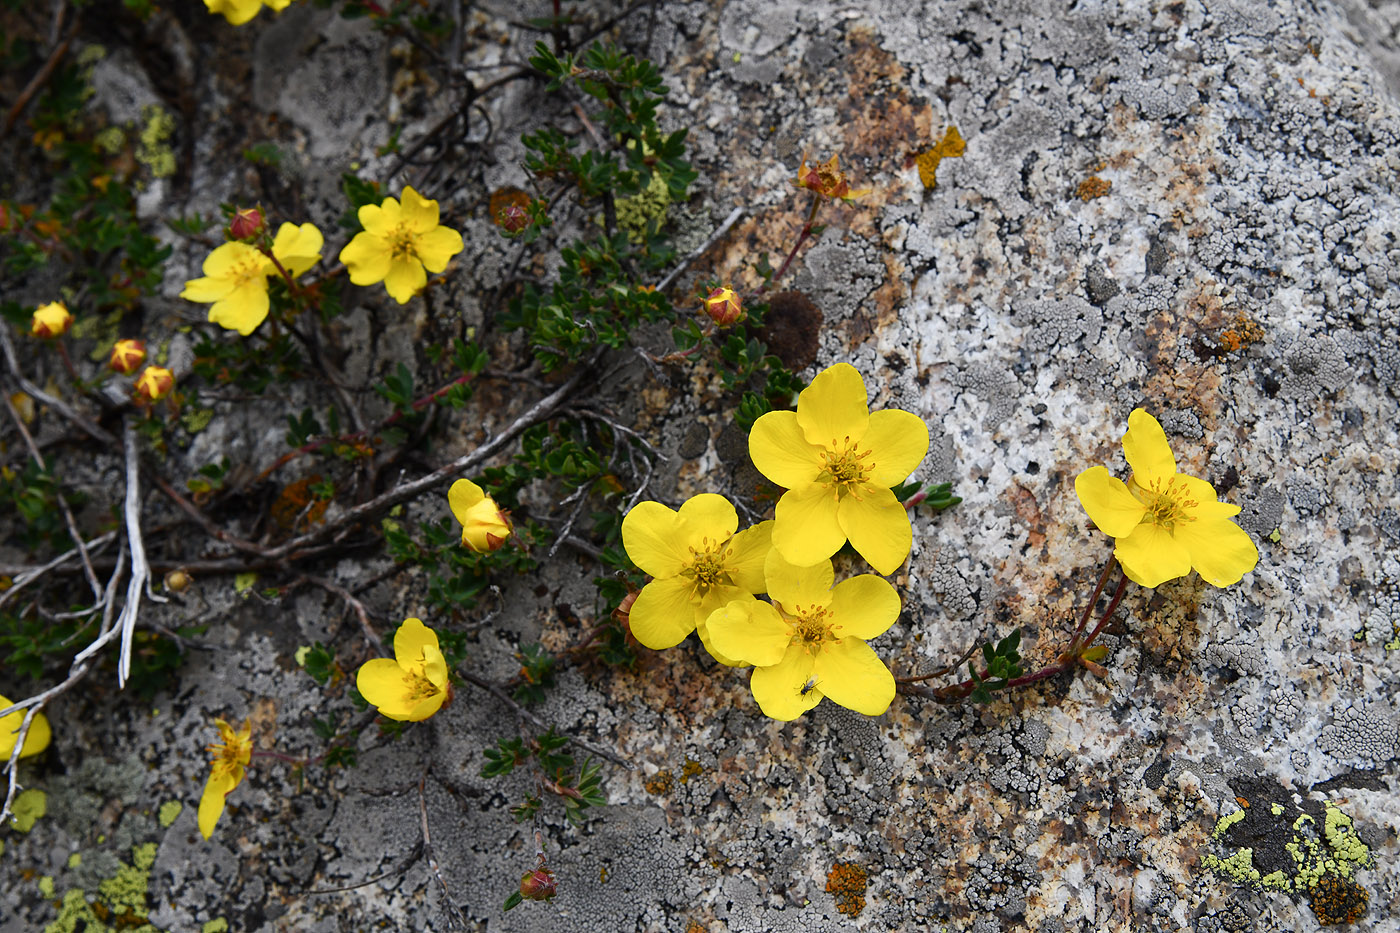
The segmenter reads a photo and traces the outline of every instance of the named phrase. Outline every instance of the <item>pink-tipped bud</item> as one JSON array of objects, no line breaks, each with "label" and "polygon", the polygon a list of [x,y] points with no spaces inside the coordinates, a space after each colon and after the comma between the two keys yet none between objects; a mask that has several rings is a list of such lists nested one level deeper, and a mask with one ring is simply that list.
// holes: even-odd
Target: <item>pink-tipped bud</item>
[{"label": "pink-tipped bud", "polygon": [[109,361],[109,367],[114,371],[123,375],[129,375],[136,371],[144,362],[146,358],[146,348],[142,341],[135,339],[122,339],[117,341],[113,347]]},{"label": "pink-tipped bud", "polygon": [[555,879],[551,871],[542,864],[541,867],[528,872],[522,877],[519,889],[522,897],[529,900],[540,901],[546,901],[554,897],[558,891]]},{"label": "pink-tipped bud", "polygon": [[152,365],[146,367],[137,378],[134,386],[137,402],[153,402],[161,399],[170,394],[175,384],[174,375],[168,368]]},{"label": "pink-tipped bud", "polygon": [[712,290],[704,301],[705,312],[715,324],[721,327],[726,327],[732,325],[742,319],[744,315],[741,301],[738,295],[728,286],[722,286]]},{"label": "pink-tipped bud", "polygon": [[499,226],[508,233],[514,234],[523,231],[530,223],[528,212],[519,203],[512,203],[501,210],[497,221]]},{"label": "pink-tipped bud", "polygon": [[51,302],[37,308],[33,313],[31,323],[31,334],[42,339],[54,339],[67,333],[74,321],[73,316],[62,302]]},{"label": "pink-tipped bud", "polygon": [[264,217],[259,207],[236,209],[231,219],[229,227],[229,237],[234,240],[249,240],[259,235],[264,227]]}]

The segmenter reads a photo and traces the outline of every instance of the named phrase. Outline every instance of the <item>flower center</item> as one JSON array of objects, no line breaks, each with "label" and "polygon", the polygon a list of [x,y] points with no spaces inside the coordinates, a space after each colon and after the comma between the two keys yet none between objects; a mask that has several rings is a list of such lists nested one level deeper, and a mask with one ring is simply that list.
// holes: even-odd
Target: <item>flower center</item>
[{"label": "flower center", "polygon": [[690,548],[693,559],[690,565],[681,571],[681,575],[690,578],[693,582],[696,599],[702,599],[713,589],[733,585],[732,577],[725,563],[728,552],[723,542],[712,542],[707,538],[702,541],[701,549]]},{"label": "flower center", "polygon": [[251,741],[244,741],[236,733],[228,739],[226,744],[216,743],[207,746],[207,751],[213,755],[211,772],[217,776],[225,776],[236,771],[243,766],[251,755]]},{"label": "flower center", "polygon": [[1185,483],[1178,485],[1174,477],[1164,482],[1160,477],[1148,485],[1133,484],[1133,492],[1147,508],[1141,523],[1156,524],[1170,531],[1179,522],[1195,521],[1196,517],[1190,513],[1201,505],[1197,500],[1190,498]]},{"label": "flower center", "polygon": [[799,607],[789,620],[792,630],[792,636],[809,654],[816,655],[829,643],[838,640],[834,631],[836,627],[831,622],[829,611],[824,608],[812,607]]},{"label": "flower center", "polygon": [[425,675],[411,671],[404,671],[403,679],[405,698],[408,704],[415,705],[419,702],[435,695],[441,691]]},{"label": "flower center", "polygon": [[261,279],[265,280],[267,275],[267,262],[259,253],[235,265],[231,271],[231,277],[235,282],[235,288],[240,289],[257,280]]},{"label": "flower center", "polygon": [[875,465],[871,458],[873,451],[868,449],[862,452],[847,436],[842,443],[834,439],[822,453],[823,469],[816,480],[834,486],[839,499],[856,493],[859,487],[864,486]]},{"label": "flower center", "polygon": [[391,259],[393,261],[403,261],[417,259],[417,234],[401,221],[396,225],[388,237]]}]

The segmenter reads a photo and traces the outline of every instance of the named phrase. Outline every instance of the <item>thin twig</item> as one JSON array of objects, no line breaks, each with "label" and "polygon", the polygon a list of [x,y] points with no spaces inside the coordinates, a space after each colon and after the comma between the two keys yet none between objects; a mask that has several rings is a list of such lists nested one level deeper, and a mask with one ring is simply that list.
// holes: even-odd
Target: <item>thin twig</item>
[{"label": "thin twig", "polygon": [[466,929],[466,923],[452,897],[433,852],[427,815],[425,795],[426,769],[418,784],[423,853],[442,890],[449,918],[453,926],[458,929]]},{"label": "thin twig", "polygon": [[[0,609],[26,586],[78,555],[80,550],[75,547],[42,565],[25,570],[13,577],[11,586],[0,595]],[[95,554],[116,538],[117,531],[110,531],[86,542],[85,546],[90,554]],[[2,568],[9,571],[14,568]]]},{"label": "thin twig", "polygon": [[6,328],[0,328],[0,348],[3,352],[12,375],[21,389],[37,401],[50,408],[75,425],[94,440],[110,447],[116,447],[117,439],[112,435],[87,419],[66,402],[51,395],[26,378],[20,369],[14,348]]},{"label": "thin twig", "polygon": [[288,587],[288,590],[296,588],[301,582],[316,586],[342,599],[358,618],[363,634],[379,657],[385,657],[387,653],[381,638],[370,620],[367,608],[351,591],[326,578],[310,575],[302,575]]},{"label": "thin twig", "polygon": [[[458,670],[457,674],[465,680],[485,690],[510,707],[522,718],[530,722],[538,728],[547,731],[550,727],[516,701],[498,685],[468,672]],[[567,735],[568,742],[592,754],[612,762],[629,771],[635,771],[635,766],[609,750],[572,735]]]},{"label": "thin twig", "polygon": [[679,264],[656,285],[656,290],[662,292],[667,291],[677,278],[685,272],[691,264],[706,252],[729,232],[730,228],[745,214],[745,208],[741,206],[734,208],[712,235],[702,244],[681,260]]},{"label": "thin twig", "polygon": [[123,687],[129,675],[132,638],[143,592],[153,601],[166,602],[165,598],[152,592],[149,587],[150,569],[147,563],[141,529],[139,456],[134,421],[129,417],[123,420],[123,448],[126,460],[126,490],[124,506],[124,515],[131,558],[132,574],[127,586],[126,599],[117,626],[121,632],[121,644],[118,662],[118,686]]}]

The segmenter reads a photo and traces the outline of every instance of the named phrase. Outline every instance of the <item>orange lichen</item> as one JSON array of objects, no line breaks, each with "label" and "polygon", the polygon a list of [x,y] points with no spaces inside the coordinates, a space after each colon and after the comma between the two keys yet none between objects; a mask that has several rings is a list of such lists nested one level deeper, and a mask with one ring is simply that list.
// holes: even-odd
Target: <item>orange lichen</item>
[{"label": "orange lichen", "polygon": [[687,783],[693,778],[699,776],[702,772],[702,767],[698,761],[688,758],[685,761],[681,770],[681,779],[682,783]]},{"label": "orange lichen", "polygon": [[949,124],[941,141],[930,149],[915,156],[915,162],[918,168],[920,180],[925,190],[934,190],[936,186],[936,169],[944,157],[961,157],[967,148],[964,140],[956,126]]},{"label": "orange lichen", "polygon": [[838,911],[854,919],[861,913],[865,905],[864,895],[867,887],[867,874],[861,867],[853,863],[836,862],[828,874],[826,891],[834,895],[836,907]]},{"label": "orange lichen", "polygon": [[1263,338],[1264,330],[1258,323],[1240,315],[1236,320],[1233,326],[1221,332],[1218,339],[1221,349],[1227,353],[1236,351]]},{"label": "orange lichen", "polygon": [[1324,926],[1357,923],[1366,916],[1368,903],[1368,895],[1365,889],[1355,882],[1329,871],[1319,879],[1313,889],[1310,904],[1320,924]]},{"label": "orange lichen", "polygon": [[1112,182],[1097,176],[1091,176],[1080,183],[1076,190],[1076,196],[1086,202],[1098,198],[1106,196],[1112,188]]},{"label": "orange lichen", "polygon": [[644,782],[644,787],[648,793],[655,795],[661,795],[669,793],[674,785],[674,779],[672,774],[668,769],[663,769]]},{"label": "orange lichen", "polygon": [[312,485],[320,483],[323,477],[317,474],[291,483],[283,489],[271,510],[272,517],[279,527],[288,530],[293,530],[298,527],[306,527],[320,522],[329,505],[329,500],[315,497],[311,489]]}]

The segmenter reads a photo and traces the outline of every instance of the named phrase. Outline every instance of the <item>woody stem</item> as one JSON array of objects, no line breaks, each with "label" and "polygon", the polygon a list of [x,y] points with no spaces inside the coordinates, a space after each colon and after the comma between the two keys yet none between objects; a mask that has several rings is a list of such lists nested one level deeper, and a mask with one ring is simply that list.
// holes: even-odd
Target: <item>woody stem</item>
[{"label": "woody stem", "polygon": [[751,297],[756,298],[761,296],[763,292],[780,281],[795,258],[798,251],[810,236],[814,228],[814,222],[822,201],[821,196],[815,195],[806,221],[796,241],[782,264],[767,283],[755,290]]}]

